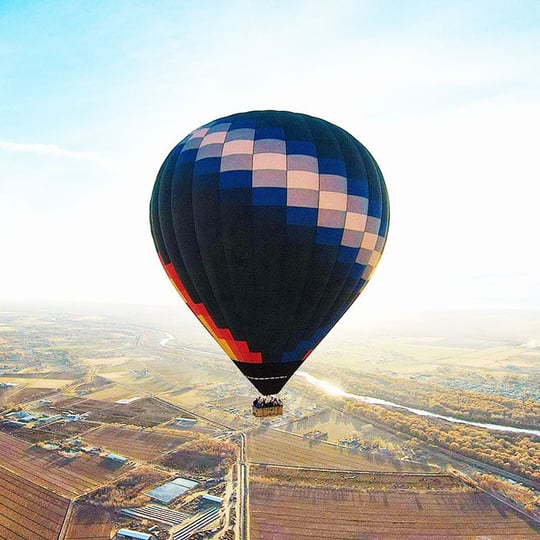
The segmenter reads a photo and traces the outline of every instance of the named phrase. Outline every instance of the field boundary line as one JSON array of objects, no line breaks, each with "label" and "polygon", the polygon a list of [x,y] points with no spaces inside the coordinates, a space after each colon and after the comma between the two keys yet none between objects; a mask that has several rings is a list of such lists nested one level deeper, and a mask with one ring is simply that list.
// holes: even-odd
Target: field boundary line
[{"label": "field boundary line", "polygon": [[392,471],[369,471],[357,469],[342,469],[322,467],[295,465],[273,464],[275,463],[249,461],[250,464],[255,466],[281,468],[288,469],[307,470],[319,472],[342,473],[358,474],[366,476],[374,476],[372,475],[383,476],[385,475],[392,476],[429,477],[441,477],[459,478],[452,474],[445,471],[439,472],[424,472]]},{"label": "field boundary line", "polygon": [[74,504],[73,500],[69,500],[69,504],[65,514],[61,529],[58,535],[58,540],[64,540],[67,533],[67,530],[70,522]]},{"label": "field boundary line", "polygon": [[481,487],[479,483],[472,478],[463,473],[456,471],[453,474],[467,484],[482,492],[487,496],[494,499],[511,508],[536,524],[540,524],[540,517],[526,510],[511,499],[503,494],[495,490],[492,491]]}]

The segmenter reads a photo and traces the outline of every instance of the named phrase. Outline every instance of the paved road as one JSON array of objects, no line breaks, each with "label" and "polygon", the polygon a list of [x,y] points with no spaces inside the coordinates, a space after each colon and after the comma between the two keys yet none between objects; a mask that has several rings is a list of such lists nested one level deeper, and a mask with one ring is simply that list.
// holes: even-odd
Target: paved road
[{"label": "paved road", "polygon": [[246,460],[246,438],[244,433],[237,431],[232,427],[199,414],[187,409],[181,407],[164,399],[154,395],[154,399],[168,405],[182,413],[187,413],[202,419],[221,428],[231,431],[239,435],[241,439],[240,450],[238,465],[238,499],[239,503],[238,518],[239,540],[249,540],[249,523],[248,500],[249,493],[248,486],[248,470]]},{"label": "paved road", "polygon": [[249,522],[248,499],[249,495],[248,484],[248,467],[246,461],[246,438],[244,433],[240,433],[241,441],[239,462],[238,465],[238,488],[239,510],[239,538],[242,540],[249,540]]}]

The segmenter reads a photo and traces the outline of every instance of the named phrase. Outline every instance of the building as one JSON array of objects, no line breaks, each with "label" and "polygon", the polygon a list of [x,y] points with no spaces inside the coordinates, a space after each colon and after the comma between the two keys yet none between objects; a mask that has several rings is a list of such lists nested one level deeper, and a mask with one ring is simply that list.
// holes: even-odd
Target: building
[{"label": "building", "polygon": [[38,420],[36,416],[28,412],[24,411],[17,411],[19,412],[10,413],[5,416],[8,417],[14,416],[16,417],[18,421],[25,423],[32,422],[30,421]]},{"label": "building", "polygon": [[181,417],[176,417],[175,420],[175,425],[179,427],[192,427],[196,424],[197,420],[197,419]]},{"label": "building", "polygon": [[107,455],[106,458],[119,463],[125,463],[127,460],[127,458],[123,456],[118,455],[111,453]]},{"label": "building", "polygon": [[155,538],[152,534],[135,531],[127,529],[120,529],[117,531],[116,538],[118,540],[155,540]]},{"label": "building", "polygon": [[204,495],[200,498],[204,501],[207,502],[215,503],[220,505],[222,504],[224,499],[220,497],[215,496],[208,494]]},{"label": "building", "polygon": [[173,500],[182,495],[199,484],[197,482],[183,478],[176,478],[176,479],[161,485],[147,493],[150,498],[158,503],[166,505],[170,504]]}]

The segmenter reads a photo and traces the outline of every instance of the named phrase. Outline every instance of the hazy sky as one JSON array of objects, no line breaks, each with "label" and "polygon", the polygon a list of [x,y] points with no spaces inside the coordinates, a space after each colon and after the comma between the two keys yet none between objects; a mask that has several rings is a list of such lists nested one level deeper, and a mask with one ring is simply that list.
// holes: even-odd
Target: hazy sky
[{"label": "hazy sky", "polygon": [[281,109],[309,113],[342,126],[369,147],[386,177],[391,203],[391,226],[385,255],[363,297],[363,309],[476,306],[540,307],[540,28],[540,1],[385,2],[381,1],[144,1],[0,1],[0,223],[1,227],[0,300],[83,300],[166,303],[179,302],[156,258],[148,224],[148,202],[157,170],[170,149],[189,132],[212,119],[235,112],[256,109]]}]

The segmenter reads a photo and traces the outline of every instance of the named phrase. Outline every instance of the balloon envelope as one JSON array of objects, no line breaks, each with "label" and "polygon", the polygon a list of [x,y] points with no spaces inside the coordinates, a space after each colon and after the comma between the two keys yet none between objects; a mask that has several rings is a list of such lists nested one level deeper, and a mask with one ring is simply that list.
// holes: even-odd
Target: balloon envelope
[{"label": "balloon envelope", "polygon": [[384,180],[378,165],[364,146],[341,128],[320,119],[302,114],[276,111],[255,111],[236,114],[213,121],[192,132],[172,150],[159,171],[150,202],[150,219],[153,238],[161,261],[174,286],[192,311],[242,372],[263,395],[277,393],[358,296],[368,281],[383,251],[389,223],[389,204]]}]

